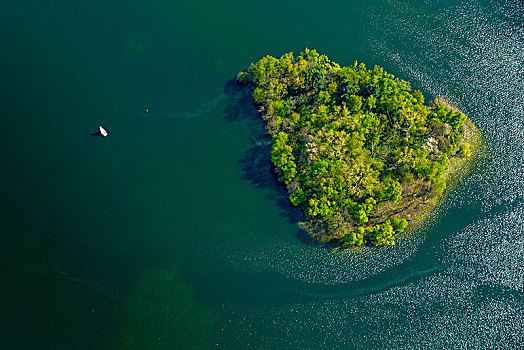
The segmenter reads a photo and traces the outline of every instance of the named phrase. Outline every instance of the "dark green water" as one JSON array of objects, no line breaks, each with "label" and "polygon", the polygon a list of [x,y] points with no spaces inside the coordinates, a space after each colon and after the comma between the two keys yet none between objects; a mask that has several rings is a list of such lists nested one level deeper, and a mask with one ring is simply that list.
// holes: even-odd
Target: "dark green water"
[{"label": "dark green water", "polygon": [[[0,349],[186,349],[191,348],[256,349],[519,348],[524,340],[524,8],[520,1],[503,0],[307,1],[54,1],[48,2],[0,0],[0,84],[2,132],[0,139],[1,184],[0,216],[2,231],[0,250]],[[377,64],[423,91],[429,99],[441,93],[456,101],[484,133],[488,148],[468,178],[453,189],[431,221],[414,235],[400,240],[394,247],[335,254],[311,242],[296,226],[299,215],[288,207],[269,170],[267,139],[249,99],[230,82],[237,72],[265,54],[297,53],[308,45],[344,65],[363,60],[369,67]],[[102,123],[111,134],[106,138],[91,136]]]}]

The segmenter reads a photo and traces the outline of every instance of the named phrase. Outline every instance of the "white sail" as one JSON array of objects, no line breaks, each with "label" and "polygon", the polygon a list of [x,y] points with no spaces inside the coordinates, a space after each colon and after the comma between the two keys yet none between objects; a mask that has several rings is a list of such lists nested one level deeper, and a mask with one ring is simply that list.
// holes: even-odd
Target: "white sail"
[{"label": "white sail", "polygon": [[99,130],[101,135],[104,137],[108,136],[108,132],[101,126],[99,126]]}]

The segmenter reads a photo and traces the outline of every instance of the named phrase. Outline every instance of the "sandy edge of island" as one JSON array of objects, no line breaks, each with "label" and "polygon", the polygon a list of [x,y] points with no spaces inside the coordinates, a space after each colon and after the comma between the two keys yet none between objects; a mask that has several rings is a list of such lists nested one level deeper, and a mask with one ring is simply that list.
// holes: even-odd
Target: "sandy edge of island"
[{"label": "sandy edge of island", "polygon": [[409,235],[420,229],[423,224],[427,222],[431,215],[435,213],[439,208],[452,190],[459,182],[467,177],[475,165],[481,157],[487,150],[485,142],[479,129],[468,117],[464,122],[464,136],[461,143],[470,143],[471,156],[466,158],[461,157],[460,155],[450,158],[449,166],[443,176],[446,182],[446,190],[440,195],[429,199],[421,209],[411,219],[404,233],[400,234],[399,237]]}]

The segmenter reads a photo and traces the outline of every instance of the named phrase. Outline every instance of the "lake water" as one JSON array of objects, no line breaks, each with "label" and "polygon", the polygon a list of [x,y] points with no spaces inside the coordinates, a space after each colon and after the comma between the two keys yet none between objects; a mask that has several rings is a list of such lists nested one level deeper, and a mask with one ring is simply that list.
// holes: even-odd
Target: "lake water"
[{"label": "lake water", "polygon": [[[0,0],[0,86],[2,133],[0,140],[1,181],[0,206],[2,237],[0,248],[0,347],[4,349],[263,349],[518,348],[524,341],[524,4],[517,0],[505,0],[247,1],[30,1]],[[484,133],[487,147],[468,177],[452,189],[432,219],[417,232],[399,240],[393,247],[334,253],[312,241],[295,226],[301,215],[287,206],[283,192],[271,175],[268,157],[268,140],[248,95],[231,82],[237,72],[266,54],[298,53],[306,47],[314,48],[344,66],[360,60],[370,67],[377,64],[423,91],[427,99],[443,94],[459,105]],[[108,138],[92,136],[101,123],[111,133]]]}]

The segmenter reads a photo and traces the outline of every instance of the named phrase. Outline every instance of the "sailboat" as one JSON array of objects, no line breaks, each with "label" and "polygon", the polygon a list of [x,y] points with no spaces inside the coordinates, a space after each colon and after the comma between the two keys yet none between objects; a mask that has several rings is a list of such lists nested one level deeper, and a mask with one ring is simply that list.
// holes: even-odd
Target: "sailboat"
[{"label": "sailboat", "polygon": [[99,131],[102,136],[104,137],[108,136],[108,132],[100,125],[99,127]]}]

